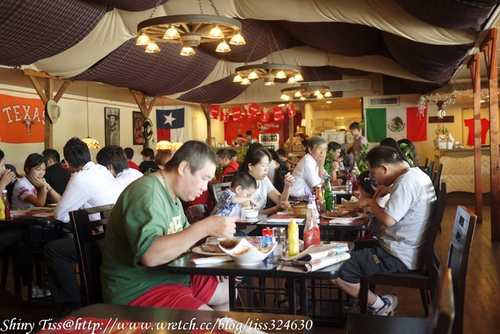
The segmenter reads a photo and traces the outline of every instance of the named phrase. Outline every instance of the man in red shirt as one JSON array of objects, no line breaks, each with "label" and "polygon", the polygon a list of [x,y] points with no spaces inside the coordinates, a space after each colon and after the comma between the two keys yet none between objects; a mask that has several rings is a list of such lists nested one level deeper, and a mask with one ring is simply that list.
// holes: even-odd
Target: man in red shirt
[{"label": "man in red shirt", "polygon": [[133,163],[132,159],[134,155],[134,151],[132,148],[128,147],[124,149],[124,151],[127,157],[127,161],[129,168],[130,168],[134,169],[139,170],[139,169],[138,165],[134,162]]},{"label": "man in red shirt", "polygon": [[231,173],[236,173],[239,167],[239,166],[238,162],[234,159],[231,150],[226,149],[222,149],[218,151],[217,152],[217,158],[219,163],[219,167],[223,168],[222,172],[219,176],[217,180],[220,182],[222,178],[222,176],[227,175]]}]

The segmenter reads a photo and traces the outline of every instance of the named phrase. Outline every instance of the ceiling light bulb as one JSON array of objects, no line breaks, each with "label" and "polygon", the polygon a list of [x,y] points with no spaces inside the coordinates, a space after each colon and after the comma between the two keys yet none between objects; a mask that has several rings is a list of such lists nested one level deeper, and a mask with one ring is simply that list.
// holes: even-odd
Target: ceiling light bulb
[{"label": "ceiling light bulb", "polygon": [[264,85],[267,86],[271,86],[275,85],[274,81],[265,81]]},{"label": "ceiling light bulb", "polygon": [[139,35],[136,42],[136,45],[147,45],[151,43],[151,41],[149,37],[144,33],[143,33]]},{"label": "ceiling light bulb", "polygon": [[300,99],[301,100],[303,101],[307,99],[303,96],[301,96]]},{"label": "ceiling light bulb", "polygon": [[257,73],[254,71],[253,71],[248,75],[248,79],[254,80],[252,79],[257,79],[258,77]]},{"label": "ceiling light bulb", "polygon": [[314,93],[315,96],[317,96],[321,95],[321,92],[318,90],[317,89]]},{"label": "ceiling light bulb", "polygon": [[178,32],[175,28],[174,26],[170,26],[165,32],[163,39],[173,40],[174,39],[180,39],[180,36]]},{"label": "ceiling light bulb", "polygon": [[160,49],[157,44],[153,41],[149,44],[148,44],[145,50],[146,53],[156,53],[160,52]]},{"label": "ceiling light bulb", "polygon": [[285,100],[286,101],[288,97],[288,95],[284,93],[283,93],[280,98],[281,100]]},{"label": "ceiling light bulb", "polygon": [[248,78],[244,78],[241,82],[241,85],[250,85],[251,83],[249,79]]},{"label": "ceiling light bulb", "polygon": [[229,43],[229,44],[236,45],[245,45],[246,43],[246,41],[245,40],[241,34],[241,32],[238,32],[237,34],[232,37]]},{"label": "ceiling light bulb", "polygon": [[209,33],[209,37],[211,38],[215,38],[219,39],[224,38],[224,36],[221,30],[218,25],[217,23],[210,31]]},{"label": "ceiling light bulb", "polygon": [[294,76],[295,81],[302,81],[304,80],[301,74],[302,73],[299,73]]},{"label": "ceiling light bulb", "polygon": [[181,51],[180,54],[180,55],[185,56],[190,56],[195,54],[195,53],[194,49],[190,46],[184,46]]},{"label": "ceiling light bulb", "polygon": [[216,50],[216,52],[224,53],[226,52],[230,52],[231,50],[229,46],[224,39],[218,46]]},{"label": "ceiling light bulb", "polygon": [[281,79],[286,79],[286,75],[284,71],[283,70],[279,70],[277,74],[276,73],[276,78]]},{"label": "ceiling light bulb", "polygon": [[302,96],[301,92],[300,91],[296,91],[294,94],[294,97],[298,98]]},{"label": "ceiling light bulb", "polygon": [[238,74],[234,77],[233,82],[241,82],[243,79],[240,74]]},{"label": "ceiling light bulb", "polygon": [[326,97],[332,97],[332,95],[330,91],[328,91],[323,95]]},{"label": "ceiling light bulb", "polygon": [[294,84],[296,81],[296,79],[292,76],[288,79],[288,83],[290,84]]},{"label": "ceiling light bulb", "polygon": [[[331,104],[333,102],[330,100],[325,102],[328,104]],[[325,95],[326,95],[326,94],[325,93]]]},{"label": "ceiling light bulb", "polygon": [[324,99],[324,96],[320,93],[321,94],[317,95],[317,99]]}]

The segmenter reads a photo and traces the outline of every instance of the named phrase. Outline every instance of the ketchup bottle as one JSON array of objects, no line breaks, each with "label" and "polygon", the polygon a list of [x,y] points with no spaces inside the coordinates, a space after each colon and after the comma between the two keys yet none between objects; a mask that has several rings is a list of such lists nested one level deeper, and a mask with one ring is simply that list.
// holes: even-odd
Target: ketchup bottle
[{"label": "ketchup bottle", "polygon": [[321,245],[320,235],[320,231],[318,223],[319,221],[319,216],[316,208],[314,196],[311,196],[307,208],[306,221],[306,225],[304,229],[304,250],[313,245]]}]

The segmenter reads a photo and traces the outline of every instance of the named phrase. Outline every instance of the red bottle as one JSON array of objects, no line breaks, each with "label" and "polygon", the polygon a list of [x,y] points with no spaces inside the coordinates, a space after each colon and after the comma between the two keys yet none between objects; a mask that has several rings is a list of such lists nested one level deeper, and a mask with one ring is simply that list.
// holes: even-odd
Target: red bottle
[{"label": "red bottle", "polygon": [[319,216],[316,207],[314,197],[313,197],[307,206],[306,225],[304,229],[304,250],[313,245],[321,245],[320,233],[319,224],[318,226]]}]

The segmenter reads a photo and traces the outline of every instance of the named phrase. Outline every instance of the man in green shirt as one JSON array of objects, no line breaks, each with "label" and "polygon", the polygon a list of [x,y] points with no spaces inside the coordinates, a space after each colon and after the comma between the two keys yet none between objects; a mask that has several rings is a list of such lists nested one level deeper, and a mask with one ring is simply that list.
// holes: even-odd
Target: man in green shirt
[{"label": "man in green shirt", "polygon": [[194,276],[169,274],[165,264],[173,260],[202,238],[209,236],[232,238],[235,231],[236,217],[211,216],[192,225],[188,223],[180,200],[192,201],[206,190],[208,182],[214,177],[217,161],[216,154],[207,144],[197,141],[187,141],[160,172],[148,173],[125,189],[118,200],[108,221],[103,252],[103,263],[101,269],[104,302],[108,303],[177,308],[228,310],[228,282],[212,276]]}]

